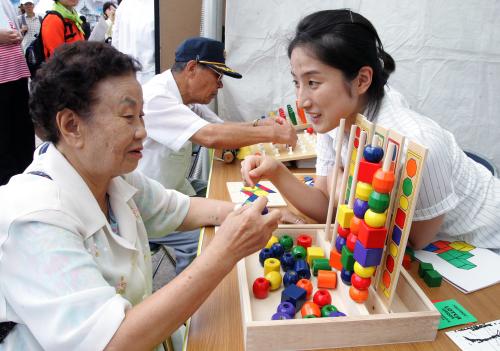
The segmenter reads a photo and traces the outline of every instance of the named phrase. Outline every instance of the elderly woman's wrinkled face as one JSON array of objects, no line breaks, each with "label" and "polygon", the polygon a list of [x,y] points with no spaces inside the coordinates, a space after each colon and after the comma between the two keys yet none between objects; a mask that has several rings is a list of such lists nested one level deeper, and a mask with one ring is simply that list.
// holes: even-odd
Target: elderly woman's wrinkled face
[{"label": "elderly woman's wrinkled face", "polygon": [[83,158],[88,172],[95,176],[104,177],[113,177],[128,173],[134,170],[142,156],[143,142],[146,136],[143,118],[143,101],[142,90],[134,75],[130,74],[125,76],[109,78],[99,83],[95,89],[94,94],[98,99],[91,112],[91,116],[84,124],[84,154]]}]

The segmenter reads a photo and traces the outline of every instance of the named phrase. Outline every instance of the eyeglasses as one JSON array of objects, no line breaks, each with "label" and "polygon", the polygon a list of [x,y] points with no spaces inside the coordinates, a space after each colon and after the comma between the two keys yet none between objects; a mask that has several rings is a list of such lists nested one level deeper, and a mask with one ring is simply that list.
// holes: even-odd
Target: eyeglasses
[{"label": "eyeglasses", "polygon": [[222,82],[223,74],[219,72],[210,66],[206,65],[203,65],[213,71],[217,76],[217,82],[218,84]]}]

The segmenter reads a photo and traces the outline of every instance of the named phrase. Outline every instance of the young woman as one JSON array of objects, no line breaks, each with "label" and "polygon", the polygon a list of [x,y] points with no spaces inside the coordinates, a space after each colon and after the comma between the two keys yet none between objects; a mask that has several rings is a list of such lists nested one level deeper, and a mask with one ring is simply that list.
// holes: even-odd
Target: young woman
[{"label": "young woman", "polygon": [[[389,76],[395,69],[394,60],[384,50],[375,28],[366,18],[349,10],[327,10],[314,13],[301,20],[297,27],[295,35],[288,48],[292,74],[300,107],[304,108],[318,135],[317,181],[312,189],[301,183],[280,163],[269,157],[251,156],[242,163],[242,176],[247,183],[253,184],[261,178],[269,178],[288,199],[303,213],[320,222],[325,223],[327,213],[329,181],[335,160],[334,143],[336,129],[341,118],[346,118],[346,131],[353,124],[357,113],[362,113],[375,123],[394,130],[427,147],[429,151],[410,235],[410,243],[417,248],[423,248],[439,233],[451,235],[475,245],[498,250],[500,246],[500,218],[497,214],[500,204],[500,181],[492,176],[488,170],[467,157],[457,144],[453,135],[428,118],[409,109],[407,103],[401,95],[386,85]],[[346,142],[342,149],[342,166],[346,164]]]}]

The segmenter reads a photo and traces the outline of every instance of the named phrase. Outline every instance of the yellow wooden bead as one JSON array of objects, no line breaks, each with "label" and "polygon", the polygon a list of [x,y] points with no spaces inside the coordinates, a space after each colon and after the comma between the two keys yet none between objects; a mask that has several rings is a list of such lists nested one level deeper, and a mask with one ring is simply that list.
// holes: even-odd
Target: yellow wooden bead
[{"label": "yellow wooden bead", "polygon": [[323,249],[320,247],[316,247],[312,246],[307,248],[307,261],[312,268],[312,260],[315,259],[319,258],[323,258],[325,257]]},{"label": "yellow wooden bead", "polygon": [[365,213],[364,219],[366,223],[369,227],[376,228],[380,228],[384,226],[387,218],[387,214],[386,212],[382,213],[378,213],[374,212],[370,209],[368,209]]},{"label": "yellow wooden bead", "polygon": [[362,182],[358,182],[356,186],[356,188],[355,197],[363,201],[368,201],[370,194],[373,190],[371,184],[366,183]]},{"label": "yellow wooden bead", "polygon": [[264,261],[264,275],[272,271],[280,272],[280,262],[278,259],[274,258],[269,258]]},{"label": "yellow wooden bead", "polygon": [[273,291],[279,289],[281,285],[282,281],[282,277],[280,273],[275,271],[271,271],[265,275],[265,279],[267,279],[270,283],[270,290]]},{"label": "yellow wooden bead", "polygon": [[265,247],[266,248],[271,248],[271,247],[274,243],[278,243],[279,241],[279,239],[277,237],[273,235],[268,241]]},{"label": "yellow wooden bead", "polygon": [[351,219],[354,215],[353,209],[349,208],[347,205],[343,204],[339,208],[337,216],[337,220],[340,226],[345,229],[349,228]]},{"label": "yellow wooden bead", "polygon": [[364,267],[360,264],[357,262],[355,262],[354,265],[354,271],[359,277],[364,278],[369,278],[374,274],[376,267],[374,266]]}]

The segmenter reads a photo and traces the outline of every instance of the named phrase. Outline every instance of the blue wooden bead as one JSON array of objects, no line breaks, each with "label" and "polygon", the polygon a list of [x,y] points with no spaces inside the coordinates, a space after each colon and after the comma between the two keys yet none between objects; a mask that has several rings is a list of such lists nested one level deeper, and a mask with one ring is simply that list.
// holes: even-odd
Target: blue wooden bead
[{"label": "blue wooden bead", "polygon": [[338,252],[342,252],[342,247],[346,245],[346,239],[342,237],[340,236],[341,235],[337,236],[335,244],[337,251]]},{"label": "blue wooden bead", "polygon": [[338,311],[334,312],[333,312],[328,315],[328,317],[338,317],[345,316],[347,315],[342,312]]},{"label": "blue wooden bead", "polygon": [[259,261],[262,267],[263,265],[264,267],[264,261],[269,258],[273,257],[272,254],[271,250],[267,248],[265,248],[261,250],[259,254]]},{"label": "blue wooden bead", "polygon": [[271,247],[271,251],[272,257],[279,259],[283,255],[285,251],[283,247],[280,243],[274,243]]},{"label": "blue wooden bead", "polygon": [[283,281],[283,285],[286,287],[292,284],[296,284],[300,278],[299,277],[297,273],[293,270],[289,270],[284,274]]},{"label": "blue wooden bead", "polygon": [[309,264],[304,260],[302,259],[297,259],[294,266],[295,273],[296,271],[300,279],[310,279],[311,275],[310,268]]},{"label": "blue wooden bead", "polygon": [[359,199],[355,199],[353,206],[353,210],[354,214],[357,218],[359,218],[363,219],[366,211],[368,210],[369,206],[368,201],[364,201]]},{"label": "blue wooden bead", "polygon": [[296,313],[296,312],[295,308],[293,304],[289,302],[282,302],[278,305],[277,312],[280,313],[284,313],[291,317],[293,319]]},{"label": "blue wooden bead", "polygon": [[352,283],[351,284],[351,279],[353,272],[354,271],[348,271],[343,268],[342,267],[341,274],[341,278],[344,283],[345,284],[350,286]]},{"label": "blue wooden bead", "polygon": [[287,271],[293,268],[295,263],[295,259],[292,253],[289,252],[285,252],[281,257],[280,259],[281,265],[284,271]]},{"label": "blue wooden bead", "polygon": [[280,312],[278,312],[274,314],[273,313],[272,320],[284,320],[293,319],[288,314]]},{"label": "blue wooden bead", "polygon": [[371,145],[367,145],[364,150],[363,152],[363,156],[365,160],[371,163],[379,163],[382,159],[384,155],[384,150],[380,147],[372,147]]}]

